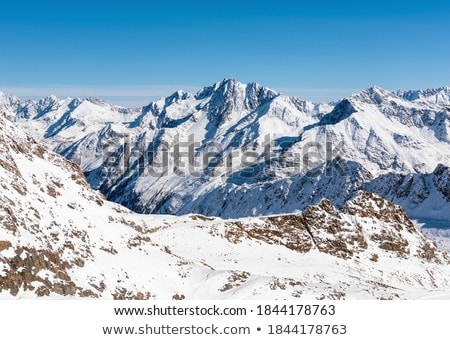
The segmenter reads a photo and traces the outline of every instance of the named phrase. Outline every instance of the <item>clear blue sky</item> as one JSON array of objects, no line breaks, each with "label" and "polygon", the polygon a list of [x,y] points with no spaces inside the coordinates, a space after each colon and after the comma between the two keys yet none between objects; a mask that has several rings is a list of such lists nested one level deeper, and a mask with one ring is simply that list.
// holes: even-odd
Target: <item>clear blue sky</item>
[{"label": "clear blue sky", "polygon": [[341,97],[349,92],[376,84],[388,89],[437,87],[450,84],[450,1],[318,1],[183,1],[98,1],[91,3],[83,1],[10,1],[2,3],[0,9],[0,89],[14,91],[23,96],[37,96],[49,91],[61,95],[138,96],[142,97],[166,94],[179,87],[192,90],[228,77],[234,77],[244,82],[255,81],[283,92],[317,100]]}]

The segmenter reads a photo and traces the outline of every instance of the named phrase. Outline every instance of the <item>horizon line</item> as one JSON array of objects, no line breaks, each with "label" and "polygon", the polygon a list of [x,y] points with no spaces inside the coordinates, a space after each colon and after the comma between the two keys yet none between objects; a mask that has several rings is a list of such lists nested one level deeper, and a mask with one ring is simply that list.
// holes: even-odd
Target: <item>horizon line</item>
[{"label": "horizon line", "polygon": [[[196,93],[201,90],[205,86],[187,85],[135,85],[113,86],[85,86],[63,85],[31,86],[0,86],[0,92],[11,94],[25,100],[38,100],[53,95],[60,99],[71,98],[96,98],[105,100],[114,105],[133,107],[148,105],[150,102],[167,97],[179,90],[181,90],[191,93]],[[310,101],[314,103],[329,103],[352,95],[374,85],[362,88],[332,88],[326,87],[322,88],[316,87],[284,87],[276,88],[268,86],[271,89],[283,95],[291,96]],[[445,85],[433,88],[436,89],[447,87]],[[387,91],[395,92],[400,89]]]}]

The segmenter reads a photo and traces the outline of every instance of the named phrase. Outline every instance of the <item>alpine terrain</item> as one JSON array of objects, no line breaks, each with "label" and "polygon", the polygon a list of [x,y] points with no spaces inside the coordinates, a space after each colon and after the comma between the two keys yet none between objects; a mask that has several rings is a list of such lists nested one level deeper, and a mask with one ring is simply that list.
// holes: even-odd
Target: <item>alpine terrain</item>
[{"label": "alpine terrain", "polygon": [[316,104],[280,94],[255,83],[243,84],[233,79],[225,79],[194,94],[179,91],[139,109],[127,109],[114,106],[97,99],[58,99],[52,95],[38,102],[22,101],[12,95],[0,94],[0,107],[16,125],[66,158],[80,165],[90,185],[104,194],[106,198],[141,213],[178,214],[194,213],[229,218],[297,212],[325,197],[339,208],[359,190],[370,191],[403,206],[412,217],[425,222],[439,219],[450,226],[449,166],[450,152],[450,87],[431,90],[390,92],[377,87],[373,87],[332,104]]},{"label": "alpine terrain", "polygon": [[392,298],[450,298],[450,233],[450,88],[390,92],[375,86],[333,103],[313,103],[284,95],[255,83],[243,84],[233,79],[225,79],[194,94],[180,91],[140,108],[122,108],[98,99],[60,99],[50,96],[39,101],[21,100],[12,95],[0,93],[0,242],[0,298],[57,297],[189,299]]}]

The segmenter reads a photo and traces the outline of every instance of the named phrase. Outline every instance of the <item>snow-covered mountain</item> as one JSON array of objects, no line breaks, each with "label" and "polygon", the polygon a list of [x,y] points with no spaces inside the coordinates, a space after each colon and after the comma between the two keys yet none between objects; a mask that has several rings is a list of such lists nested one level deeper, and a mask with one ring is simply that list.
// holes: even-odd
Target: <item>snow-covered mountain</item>
[{"label": "snow-covered mountain", "polygon": [[301,213],[229,220],[205,217],[200,215],[173,216],[136,214],[117,204],[106,201],[102,195],[90,188],[79,167],[35,142],[20,131],[7,119],[0,117],[0,180],[2,187],[0,198],[0,297],[67,297],[157,299],[278,298],[421,298],[450,296],[450,257],[440,251],[417,230],[401,208],[372,194],[361,192],[345,203],[339,212],[327,199],[317,205],[308,207]]},{"label": "snow-covered mountain", "polygon": [[332,130],[339,131],[338,141],[345,140],[343,153],[346,158],[356,160],[365,166],[375,175],[382,174],[392,170],[399,172],[432,172],[439,161],[448,162],[448,146],[450,141],[448,133],[450,121],[450,108],[444,105],[431,109],[424,105],[407,101],[396,96],[392,93],[379,88],[374,87],[357,94],[339,103],[331,113],[325,119],[333,124]]},{"label": "snow-covered mountain", "polygon": [[358,191],[363,189],[365,183],[372,179],[372,175],[358,163],[337,158],[332,161],[322,164],[302,175],[294,175],[286,178],[250,183],[236,184],[232,180],[197,198],[183,201],[182,195],[170,195],[158,207],[157,213],[170,213],[174,211],[178,214],[194,212],[210,216],[220,216],[224,218],[230,218],[267,215],[268,214],[290,213],[300,211],[313,204],[318,204],[324,197],[340,208]]},{"label": "snow-covered mountain", "polygon": [[[330,105],[316,104],[280,94],[255,83],[243,84],[233,79],[225,79],[194,94],[179,91],[139,109],[124,109],[93,99],[58,100],[52,96],[39,102],[21,102],[13,97],[3,95],[1,106],[17,125],[64,156],[80,165],[92,187],[99,189],[107,198],[139,212],[181,214],[192,212],[229,218],[298,211],[326,197],[339,207],[366,183],[382,176],[432,173],[438,164],[449,166],[450,152],[450,98],[448,88],[420,91],[389,92],[378,87],[373,87]],[[450,209],[444,204],[440,212],[450,222]],[[428,210],[424,208],[419,210],[429,218]],[[189,151],[193,159],[185,156]]]},{"label": "snow-covered mountain", "polygon": [[448,219],[450,213],[449,209],[450,199],[450,167],[439,164],[433,172],[428,174],[398,174],[390,173],[379,177],[368,183],[364,186],[365,190],[375,193],[391,201],[404,207],[411,217],[422,219],[428,217],[423,222],[435,223],[441,220],[441,226],[450,227]]},{"label": "snow-covered mountain", "polygon": [[450,105],[450,87],[446,86],[441,88],[433,89],[421,90],[397,91],[397,95],[403,98],[413,102],[418,102],[422,103],[426,105],[430,105],[431,107],[438,108],[443,105],[449,107]]}]

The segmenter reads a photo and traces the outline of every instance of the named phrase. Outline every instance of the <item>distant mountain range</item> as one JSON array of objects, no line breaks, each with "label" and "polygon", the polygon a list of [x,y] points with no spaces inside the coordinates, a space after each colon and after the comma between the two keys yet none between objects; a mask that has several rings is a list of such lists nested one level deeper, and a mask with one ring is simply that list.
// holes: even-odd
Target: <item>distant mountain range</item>
[{"label": "distant mountain range", "polygon": [[[120,108],[97,99],[58,99],[52,95],[39,101],[21,101],[12,95],[0,94],[0,107],[17,126],[65,157],[80,165],[91,186],[99,190],[109,199],[138,212],[173,214],[200,213],[205,215],[231,218],[297,212],[325,197],[339,208],[359,190],[368,190],[402,205],[412,217],[427,221],[437,218],[450,223],[450,205],[448,167],[450,163],[450,87],[428,90],[390,92],[378,87],[373,87],[331,104],[317,104],[284,95],[255,83],[243,84],[233,79],[225,79],[194,94],[181,91],[137,109]],[[200,163],[189,166],[188,156],[176,158],[178,154],[188,153],[187,143],[190,139],[192,161]]]}]

